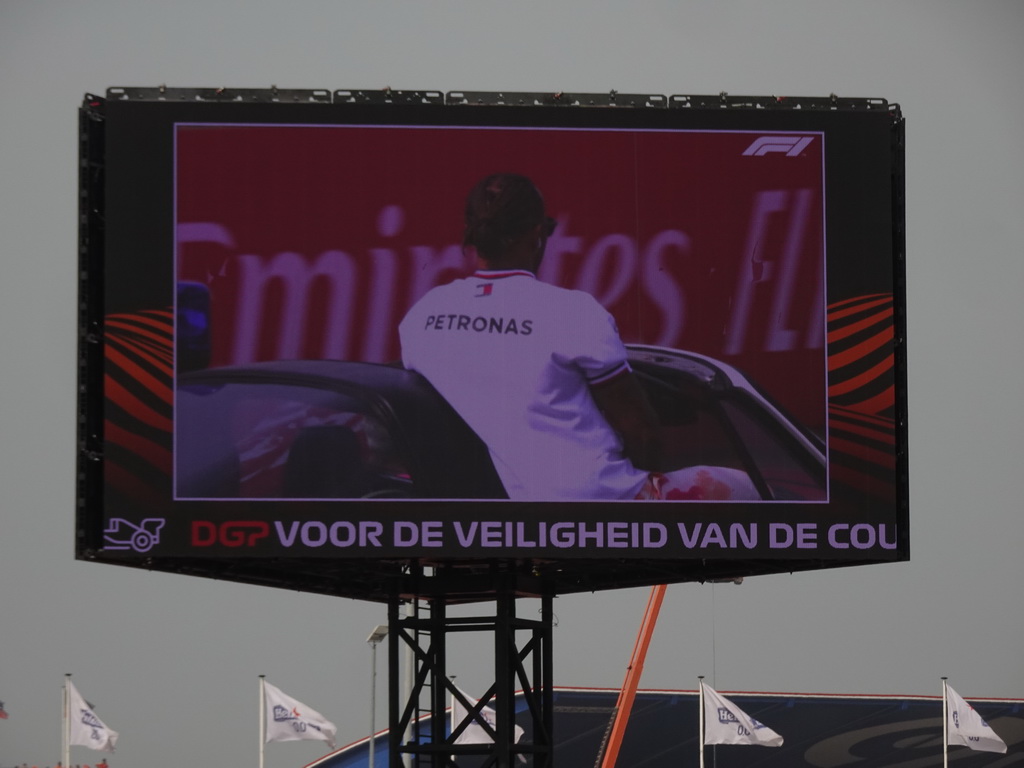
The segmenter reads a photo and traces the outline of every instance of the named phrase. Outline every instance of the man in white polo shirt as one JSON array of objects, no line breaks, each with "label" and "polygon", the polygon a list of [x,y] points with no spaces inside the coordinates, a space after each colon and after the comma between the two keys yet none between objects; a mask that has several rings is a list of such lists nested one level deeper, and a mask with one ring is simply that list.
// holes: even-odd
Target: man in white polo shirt
[{"label": "man in white polo shirt", "polygon": [[[528,500],[664,498],[665,476],[649,474],[662,468],[660,430],[655,413],[630,369],[613,317],[590,294],[542,283],[535,276],[555,222],[546,216],[543,198],[528,177],[497,173],[480,181],[467,196],[464,247],[476,250],[479,268],[473,276],[434,288],[412,307],[399,326],[404,366],[421,373],[484,441],[510,498]],[[684,483],[699,482],[692,471]],[[721,485],[722,480],[708,477],[706,482]]]}]

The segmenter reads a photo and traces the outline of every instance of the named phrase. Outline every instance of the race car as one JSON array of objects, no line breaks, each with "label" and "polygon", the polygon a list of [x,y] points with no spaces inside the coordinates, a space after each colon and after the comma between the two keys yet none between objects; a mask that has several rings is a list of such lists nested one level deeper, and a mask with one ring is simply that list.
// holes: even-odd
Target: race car
[{"label": "race car", "polygon": [[[483,443],[422,376],[394,365],[328,360],[291,360],[188,371],[177,378],[175,412],[175,498],[180,499],[501,499],[507,496]],[[825,448],[822,439],[786,416],[753,382],[728,364],[688,351],[628,344],[630,364],[646,390],[677,455],[686,456],[685,465],[709,465],[745,471],[762,500],[823,500],[827,496]]]}]

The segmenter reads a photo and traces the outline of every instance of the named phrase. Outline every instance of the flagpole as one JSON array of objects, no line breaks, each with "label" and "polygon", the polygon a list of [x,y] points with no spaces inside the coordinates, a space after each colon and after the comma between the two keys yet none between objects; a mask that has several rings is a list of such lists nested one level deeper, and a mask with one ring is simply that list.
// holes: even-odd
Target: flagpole
[{"label": "flagpole", "polygon": [[70,702],[68,684],[70,682],[71,674],[66,672],[65,677],[65,683],[63,689],[63,710],[62,714],[63,718],[62,729],[62,767],[67,768],[70,764]]},{"label": "flagpole", "polygon": [[260,674],[259,677],[259,768],[264,768],[265,751],[264,747],[265,743],[266,720],[265,691],[265,675]]},{"label": "flagpole", "polygon": [[948,768],[948,705],[947,682],[947,677],[942,676],[943,698],[942,716],[943,724],[943,768]]},{"label": "flagpole", "polygon": [[[455,696],[453,691],[449,691],[449,696],[449,735],[451,735],[455,730],[457,726],[455,719]],[[449,679],[452,683],[454,688],[454,680],[456,679],[456,675],[449,675]]]},{"label": "flagpole", "polygon": [[[408,703],[415,683],[415,651],[412,643],[406,643],[404,647],[404,659],[402,663],[404,674],[402,680],[400,701]],[[417,602],[415,598],[405,602],[405,617],[411,626],[417,616]],[[413,718],[410,718],[402,738],[402,743],[410,743],[413,738]],[[414,755],[410,753],[403,753],[402,758],[404,768],[413,768],[413,761]]]},{"label": "flagpole", "polygon": [[705,719],[704,694],[704,682],[703,684],[704,675],[698,676],[699,684],[699,688],[698,692],[699,698],[699,733],[698,737],[699,751],[699,764],[700,768],[704,768],[704,741]]}]

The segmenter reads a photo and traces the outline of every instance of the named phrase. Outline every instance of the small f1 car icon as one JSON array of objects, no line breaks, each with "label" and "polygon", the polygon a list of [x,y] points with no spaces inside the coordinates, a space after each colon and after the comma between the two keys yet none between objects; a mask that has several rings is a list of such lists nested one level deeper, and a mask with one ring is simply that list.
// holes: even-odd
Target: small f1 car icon
[{"label": "small f1 car icon", "polygon": [[161,518],[146,518],[137,524],[122,518],[111,518],[107,528],[104,532],[105,550],[120,550],[131,549],[140,553],[146,552],[159,543],[160,538],[159,534],[166,521]]}]

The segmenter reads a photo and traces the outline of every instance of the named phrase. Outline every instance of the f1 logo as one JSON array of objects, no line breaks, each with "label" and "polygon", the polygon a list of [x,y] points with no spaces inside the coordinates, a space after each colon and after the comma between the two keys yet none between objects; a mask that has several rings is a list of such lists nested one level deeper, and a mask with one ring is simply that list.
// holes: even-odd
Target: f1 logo
[{"label": "f1 logo", "polygon": [[762,136],[754,141],[743,153],[744,156],[763,156],[769,153],[779,152],[783,153],[788,157],[796,157],[812,142],[814,137],[782,136]]}]

